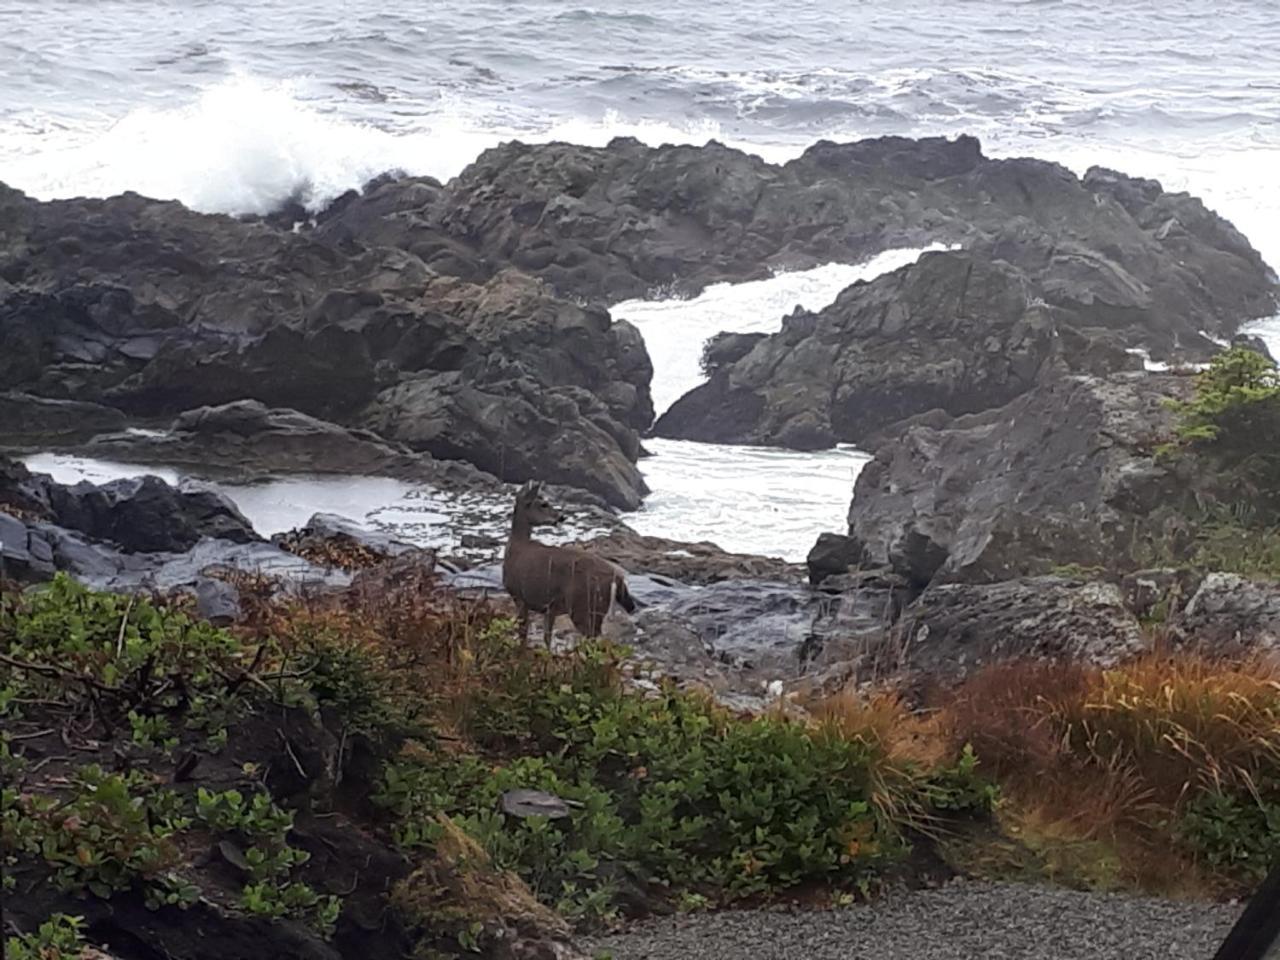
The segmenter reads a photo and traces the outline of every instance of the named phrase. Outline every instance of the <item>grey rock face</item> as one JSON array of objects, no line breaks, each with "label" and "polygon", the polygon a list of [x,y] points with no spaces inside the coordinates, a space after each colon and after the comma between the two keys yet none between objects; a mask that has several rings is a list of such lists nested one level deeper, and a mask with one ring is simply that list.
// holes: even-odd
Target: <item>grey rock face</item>
[{"label": "grey rock face", "polygon": [[1140,569],[1144,538],[1161,534],[1166,515],[1192,495],[1186,482],[1153,456],[1171,422],[1164,398],[1183,396],[1190,386],[1184,378],[1137,374],[1108,377],[1069,376],[1053,379],[1000,409],[934,425],[922,422],[907,427],[900,438],[882,447],[858,478],[849,517],[849,535],[861,544],[865,563],[890,566],[920,587],[937,580],[993,581],[1049,572],[1060,565]]},{"label": "grey rock face", "polygon": [[936,675],[963,673],[990,662],[1008,659],[1038,659],[1059,658],[1108,665],[1143,651],[1144,642],[1137,620],[1125,604],[1123,595],[1116,585],[1057,577],[1031,577],[990,584],[938,584],[927,589],[903,615],[905,659],[910,667]]},{"label": "grey rock face", "polygon": [[1179,625],[1188,636],[1210,649],[1229,651],[1242,649],[1250,651],[1280,651],[1280,582],[1251,580],[1235,574],[1213,573],[1207,575],[1187,604]]}]

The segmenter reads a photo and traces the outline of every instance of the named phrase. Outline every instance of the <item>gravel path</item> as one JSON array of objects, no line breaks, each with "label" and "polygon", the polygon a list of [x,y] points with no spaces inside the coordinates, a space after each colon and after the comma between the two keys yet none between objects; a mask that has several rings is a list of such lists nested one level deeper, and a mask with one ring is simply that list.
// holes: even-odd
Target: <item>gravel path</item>
[{"label": "gravel path", "polygon": [[898,892],[872,904],[831,911],[756,910],[680,916],[645,923],[587,945],[592,954],[608,953],[616,960],[973,960],[977,958],[1035,960],[1210,960],[1241,910],[1242,906],[1192,904],[1010,884],[956,882],[938,890]]}]

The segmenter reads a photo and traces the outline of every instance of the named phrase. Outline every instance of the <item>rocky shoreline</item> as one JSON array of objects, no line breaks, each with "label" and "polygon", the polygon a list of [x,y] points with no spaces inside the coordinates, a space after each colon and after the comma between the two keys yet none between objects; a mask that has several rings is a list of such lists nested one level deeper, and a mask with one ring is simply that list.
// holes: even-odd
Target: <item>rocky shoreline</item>
[{"label": "rocky shoreline", "polygon": [[[800,677],[904,630],[929,637],[929,669],[957,662],[956,639],[993,628],[982,608],[1011,606],[1040,636],[1005,641],[999,652],[1090,651],[1105,659],[1134,650],[1139,610],[1125,601],[1124,580],[1179,583],[1178,610],[1204,610],[1186,573],[1204,504],[1240,501],[1235,475],[1201,458],[1173,463],[1156,455],[1175,425],[1168,405],[1191,396],[1191,377],[1142,371],[1143,359],[1203,364],[1246,323],[1277,310],[1277,280],[1241,234],[1195,199],[1106,169],[1075,175],[1039,160],[989,160],[973,138],[820,143],[781,168],[722,146],[649,148],[625,139],[600,148],[512,143],[486,153],[452,183],[384,177],[311,219],[208,216],[136,196],[41,203],[6,188],[0,195],[0,441],[12,453],[51,449],[244,481],[298,474],[394,477],[478,505],[491,530],[444,560],[461,569],[494,561],[511,482],[542,478],[585,527],[618,532],[597,547],[644,579],[661,601],[624,634],[721,679],[728,662],[752,678],[727,683],[737,694]],[[786,565],[634,536],[612,510],[637,508],[647,490],[636,465],[649,428],[661,436],[817,448],[854,440],[878,451],[857,482],[847,534],[824,536],[810,557],[811,589]],[[792,314],[775,335],[721,335],[707,344],[708,379],[653,424],[650,365],[640,334],[606,303],[659,289],[680,291],[930,242],[959,245],[846,291],[821,312]],[[113,586],[143,583],[152,564],[121,558],[145,552],[177,556],[201,539],[228,540],[210,518],[141,544],[125,534],[134,500],[163,500],[162,527],[202,496],[134,480],[101,493],[60,494],[46,482],[44,532],[8,535],[9,566],[32,574],[62,568]],[[1270,586],[1248,580],[1237,613],[1215,580],[1217,614],[1249,623],[1232,635],[1247,645],[1276,645]],[[281,565],[240,518],[233,541],[245,562]],[[87,520],[82,501],[127,519]],[[1087,624],[1059,642],[1051,624]]]},{"label": "rocky shoreline", "polygon": [[[782,167],[719,145],[651,148],[623,139],[602,148],[511,143],[487,152],[451,183],[384,176],[311,218],[289,209],[261,219],[209,216],[141,197],[40,202],[0,187],[0,576],[27,585],[64,572],[95,588],[126,593],[189,593],[201,618],[234,625],[254,599],[248,580],[265,575],[301,595],[341,597],[363,578],[400,589],[425,571],[450,598],[501,598],[499,559],[513,484],[539,478],[572,521],[561,534],[626,567],[640,611],[608,621],[605,635],[628,646],[627,683],[651,693],[670,680],[748,712],[795,708],[830,694],[888,688],[908,707],[994,663],[1025,660],[1111,666],[1161,648],[1217,658],[1280,654],[1280,390],[1262,344],[1239,329],[1280,309],[1278,279],[1240,233],[1194,198],[1105,169],[1078,176],[1040,160],[988,160],[972,137],[817,145]],[[638,465],[648,436],[814,450],[847,441],[876,452],[853,488],[846,530],[821,535],[804,565],[637,534],[625,521],[649,493]],[[932,243],[949,246],[895,272],[849,287],[825,309],[793,312],[772,335],[721,334],[704,346],[707,379],[654,422],[649,354],[637,329],[608,307],[631,296],[674,293]],[[450,516],[451,542],[425,550],[323,513],[268,539],[213,481],[237,484],[300,476],[383,477],[413,485]],[[48,450],[137,465],[138,477],[67,485],[25,467],[20,458]],[[142,475],[148,466],[176,469],[180,483]]]}]

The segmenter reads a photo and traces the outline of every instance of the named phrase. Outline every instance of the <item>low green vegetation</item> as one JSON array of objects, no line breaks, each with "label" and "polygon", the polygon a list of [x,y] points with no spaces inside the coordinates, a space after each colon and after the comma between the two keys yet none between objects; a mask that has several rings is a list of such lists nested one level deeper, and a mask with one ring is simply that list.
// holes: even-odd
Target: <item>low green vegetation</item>
[{"label": "low green vegetation", "polygon": [[[300,919],[326,935],[341,921],[341,898],[308,884],[309,853],[293,842],[296,812],[272,798],[253,762],[227,773],[226,761],[204,760],[222,778],[215,784],[173,770],[197,769],[190,756],[217,758],[244,743],[258,717],[300,708],[337,733],[339,758],[356,737],[380,750],[375,822],[366,824],[402,849],[432,882],[397,886],[424,938],[465,945],[488,929],[452,891],[503,888],[565,918],[590,922],[662,903],[712,905],[818,883],[836,890],[871,891],[879,876],[950,817],[985,813],[995,798],[970,751],[924,761],[901,756],[884,731],[910,717],[895,704],[876,720],[848,710],[820,720],[735,715],[700,694],[665,688],[645,694],[626,689],[620,677],[620,649],[585,642],[573,655],[558,657],[518,643],[512,622],[444,600],[440,607],[265,604],[236,633],[215,629],[170,606],[89,591],[62,577],[0,604],[0,636],[6,671],[0,711],[23,740],[6,740],[4,762],[16,777],[4,796],[3,855],[19,877],[47,876],[57,888],[104,898],[137,894],[155,909],[206,904],[247,915]],[[502,794],[518,787],[543,791],[564,809],[533,817],[503,812]],[[29,764],[25,739],[55,736],[75,738],[78,749],[52,766]],[[195,854],[212,850],[224,879],[213,882]],[[461,881],[455,871],[483,860],[485,883]],[[273,738],[264,747],[273,761],[282,749]]]},{"label": "low green vegetation", "polygon": [[[1263,439],[1256,431],[1274,424],[1275,404],[1280,401],[1280,375],[1274,362],[1259,352],[1242,346],[1235,346],[1215,356],[1206,369],[1197,375],[1195,393],[1192,399],[1170,404],[1179,418],[1178,433],[1180,439],[1187,442],[1214,441],[1243,448],[1256,447]],[[1280,451],[1271,450],[1272,455],[1280,456]]]},{"label": "low green vegetation", "polygon": [[89,954],[82,934],[83,918],[58,913],[53,915],[33,932],[6,939],[4,953],[6,960],[80,960]]},{"label": "low green vegetation", "polygon": [[[262,679],[248,670],[280,656],[149,600],[92,592],[61,576],[45,587],[0,602],[0,633],[5,682],[0,697],[0,715],[5,721],[3,752],[6,775],[0,840],[8,890],[16,867],[40,864],[55,888],[107,898],[126,891],[140,892],[149,908],[188,907],[219,892],[203,889],[189,857],[194,844],[214,842],[245,876],[236,906],[248,913],[305,920],[323,933],[331,933],[340,907],[338,897],[322,896],[292,877],[310,855],[288,843],[295,815],[278,807],[261,789],[248,798],[236,789],[215,791],[170,783],[174,751],[182,744],[189,763],[201,752],[217,754],[225,745],[228,726],[255,709]],[[14,753],[16,728],[46,725],[21,739],[61,736],[65,753],[42,773]],[[308,691],[294,686],[284,700],[305,699]],[[102,758],[78,764],[75,755]]]},{"label": "low green vegetation", "polygon": [[[641,691],[623,682],[624,650],[595,642],[560,657],[518,642],[513,625],[488,606],[415,586],[411,595],[263,601],[235,631],[217,630],[162,602],[97,594],[63,579],[0,601],[4,874],[12,896],[48,889],[92,900],[135,897],[159,912],[198,909],[232,917],[301,922],[320,936],[343,936],[345,896],[383,898],[423,955],[485,949],[509,935],[511,918],[552,931],[660,909],[708,909],[802,891],[833,904],[874,893],[885,877],[911,871],[913,846],[976,851],[955,837],[992,835],[992,862],[1047,865],[1105,885],[1160,889],[1170,876],[1195,876],[1211,889],[1237,891],[1280,851],[1280,689],[1273,672],[1177,657],[1105,671],[1074,667],[989,669],[921,714],[889,695],[847,695],[756,716],[734,713],[696,691],[663,686]],[[66,916],[11,942],[14,956],[75,956],[80,928]],[[293,751],[285,718],[328,744],[302,756]],[[406,867],[390,875],[366,868],[374,855]],[[996,827],[1012,822],[1028,829],[1023,840]]]},{"label": "low green vegetation", "polygon": [[[489,640],[506,646],[507,668],[496,671],[469,697],[460,731],[479,751],[461,755],[442,749],[421,751],[390,766],[378,801],[397,816],[396,838],[407,848],[429,847],[441,834],[437,814],[444,813],[476,839],[496,864],[521,874],[538,898],[572,917],[610,916],[637,886],[669,897],[696,896],[718,901],[788,889],[809,881],[867,889],[880,869],[904,855],[911,831],[925,829],[944,812],[988,810],[993,795],[977,776],[972,754],[933,768],[898,759],[877,736],[775,716],[739,718],[700,695],[668,689],[649,697],[626,691],[617,678],[617,651],[602,645],[584,645],[573,658],[526,661],[504,631]],[[500,811],[501,794],[519,788],[542,790],[564,801],[563,816],[512,817]]]}]

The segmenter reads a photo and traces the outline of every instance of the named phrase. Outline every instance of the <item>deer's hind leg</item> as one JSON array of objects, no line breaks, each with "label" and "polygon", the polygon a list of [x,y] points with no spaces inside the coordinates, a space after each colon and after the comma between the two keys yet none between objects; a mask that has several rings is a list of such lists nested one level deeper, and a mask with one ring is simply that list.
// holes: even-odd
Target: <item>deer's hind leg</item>
[{"label": "deer's hind leg", "polygon": [[602,626],[609,609],[610,595],[608,588],[603,589],[593,586],[583,592],[574,605],[571,616],[577,630],[584,638],[597,638],[601,636]]},{"label": "deer's hind leg", "polygon": [[556,612],[554,606],[550,606],[544,613],[543,638],[547,650],[550,651],[552,647],[552,638],[554,622],[556,617]]}]

